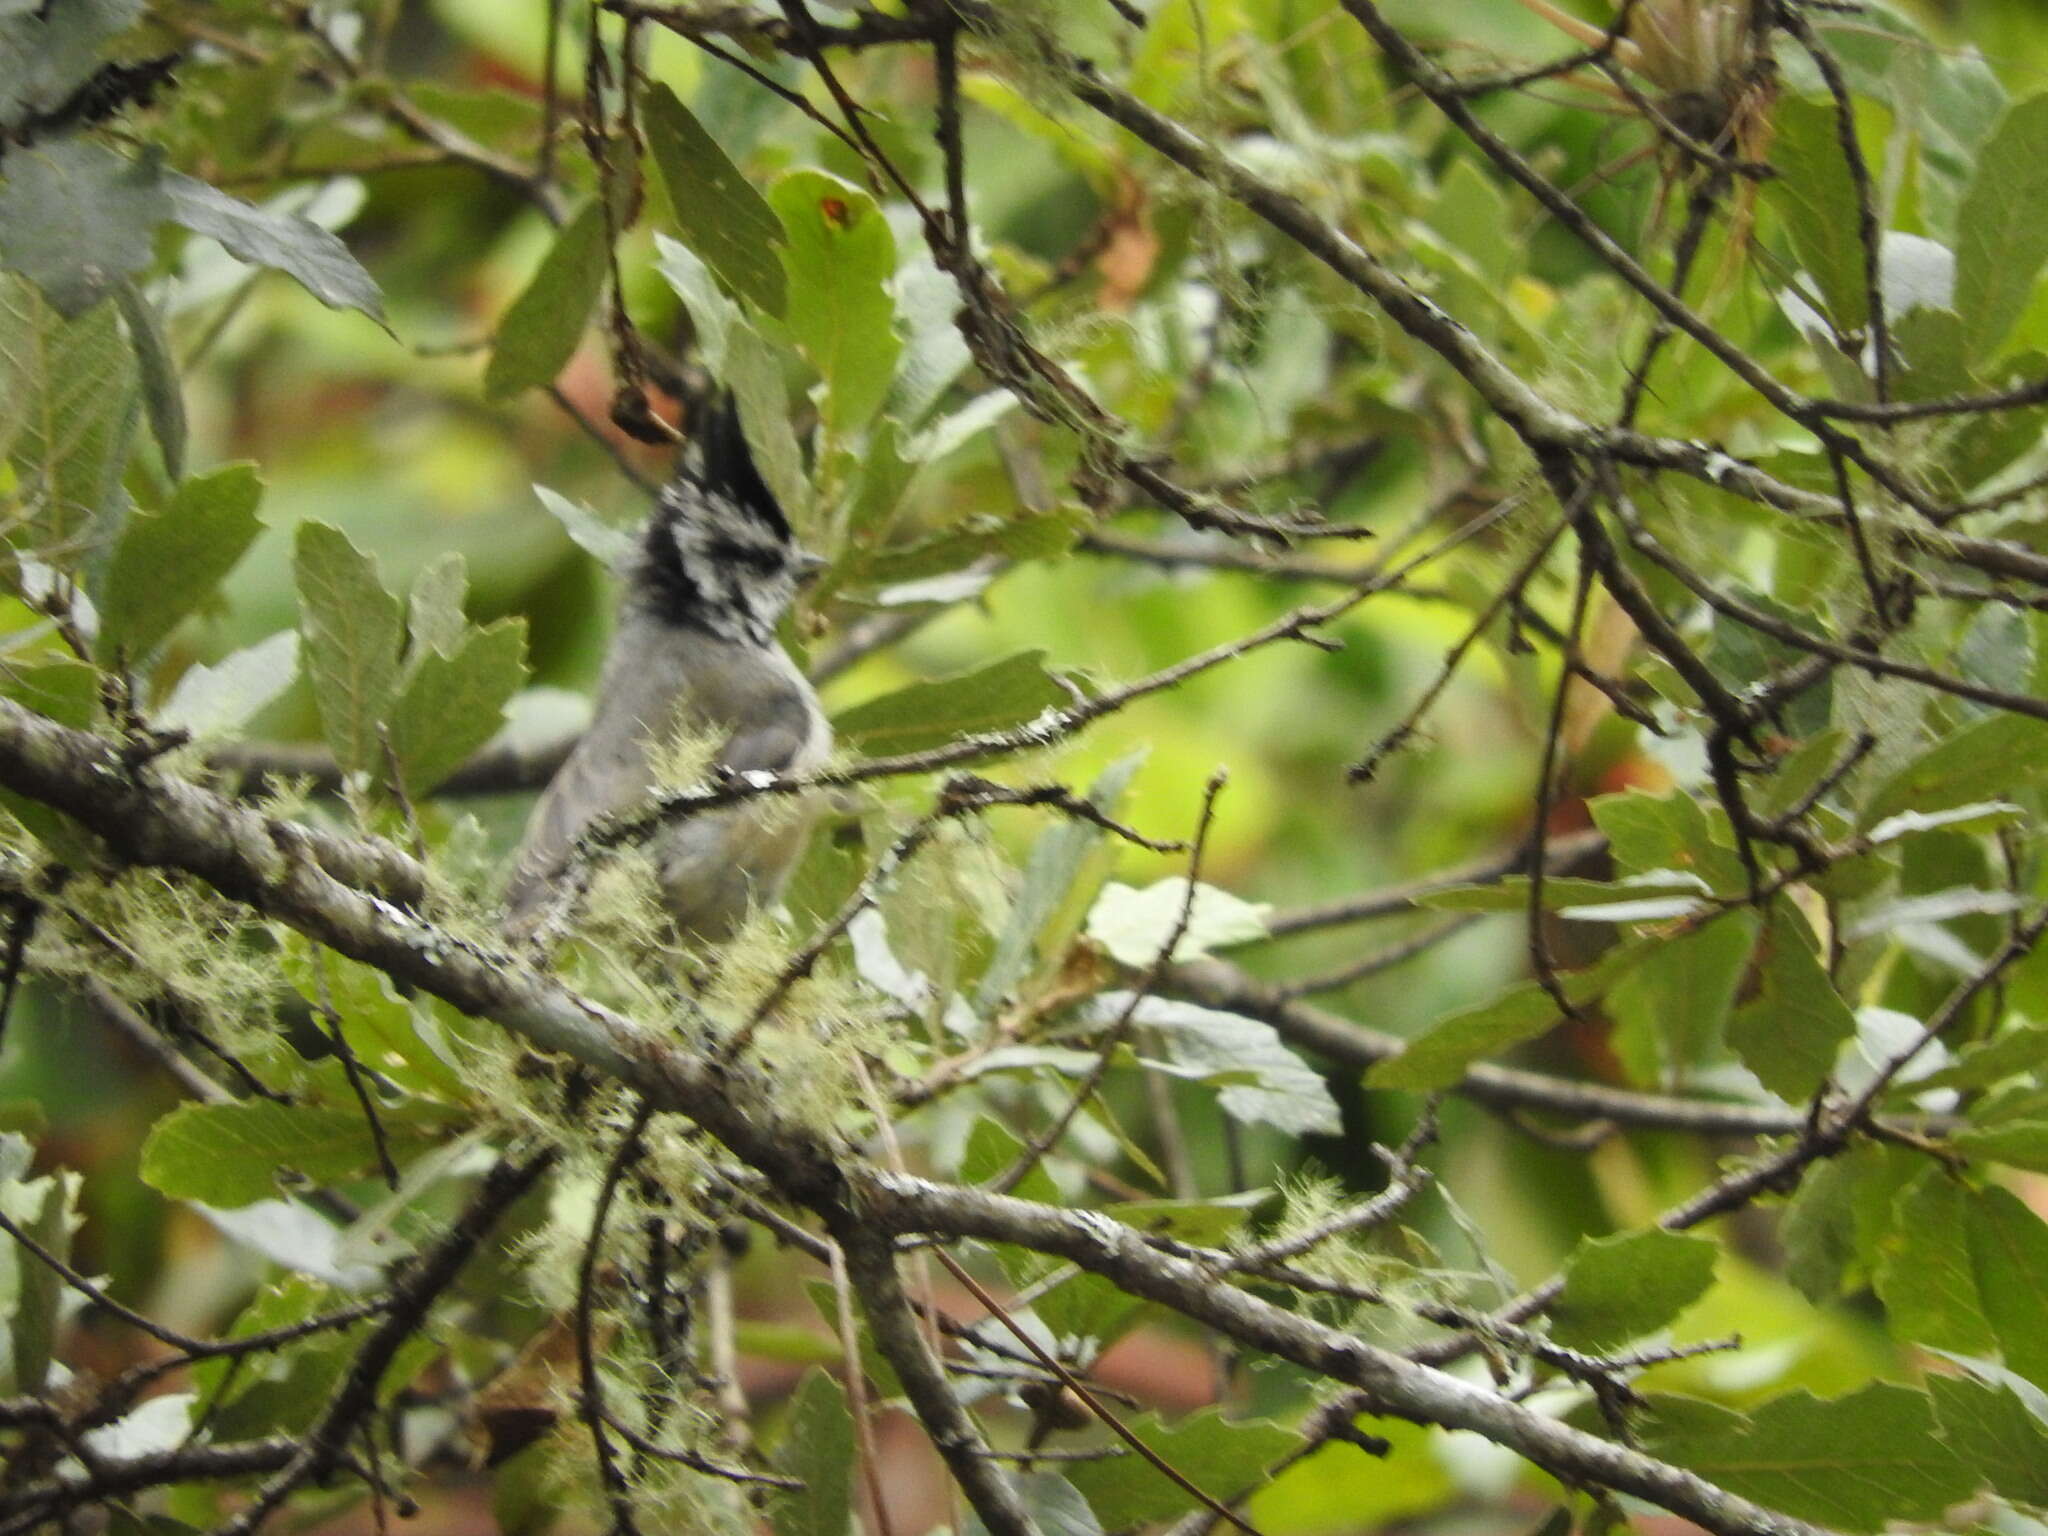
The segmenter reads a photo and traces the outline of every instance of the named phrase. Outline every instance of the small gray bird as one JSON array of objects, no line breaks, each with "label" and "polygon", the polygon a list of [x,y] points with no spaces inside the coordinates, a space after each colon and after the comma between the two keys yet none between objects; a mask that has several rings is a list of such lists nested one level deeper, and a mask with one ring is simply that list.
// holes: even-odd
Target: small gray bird
[{"label": "small gray bird", "polygon": [[[593,723],[536,803],[508,889],[506,932],[517,941],[532,936],[556,906],[553,896],[579,838],[595,824],[645,803],[655,784],[654,763],[683,732],[720,740],[714,772],[795,774],[820,765],[830,751],[830,731],[814,691],[776,639],[776,628],[796,589],[824,563],[795,544],[788,521],[750,455],[729,395],[716,407],[673,480],[663,490],[626,577],[616,633],[600,679]],[[649,845],[664,898],[683,934],[714,941],[730,934],[751,906],[773,900],[804,842],[808,819],[776,797],[696,814],[658,832]]]}]

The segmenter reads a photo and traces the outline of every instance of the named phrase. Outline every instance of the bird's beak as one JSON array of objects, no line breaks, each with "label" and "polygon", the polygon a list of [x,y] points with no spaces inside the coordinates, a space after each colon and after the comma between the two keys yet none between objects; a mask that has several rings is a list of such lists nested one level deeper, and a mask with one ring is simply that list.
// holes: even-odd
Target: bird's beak
[{"label": "bird's beak", "polygon": [[807,550],[798,550],[793,565],[796,582],[800,587],[810,585],[827,569],[830,563],[825,557]]}]

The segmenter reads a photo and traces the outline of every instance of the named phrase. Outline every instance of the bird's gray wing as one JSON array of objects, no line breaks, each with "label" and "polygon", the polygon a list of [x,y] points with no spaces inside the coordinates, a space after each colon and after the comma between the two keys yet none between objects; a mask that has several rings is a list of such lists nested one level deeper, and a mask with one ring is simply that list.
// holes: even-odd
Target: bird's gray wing
[{"label": "bird's gray wing", "polygon": [[[753,902],[771,899],[802,846],[810,816],[780,794],[693,815],[664,830],[656,840],[657,876],[680,927],[703,938],[719,938],[730,932]],[[717,767],[728,774],[785,773],[808,767],[820,743],[814,701],[799,686],[758,692],[749,722],[731,733],[717,755]]]},{"label": "bird's gray wing", "polygon": [[506,893],[507,931],[516,937],[525,934],[542,915],[549,893],[578,841],[590,827],[645,801],[651,777],[644,752],[585,750],[594,743],[587,735],[550,781],[535,806]]}]

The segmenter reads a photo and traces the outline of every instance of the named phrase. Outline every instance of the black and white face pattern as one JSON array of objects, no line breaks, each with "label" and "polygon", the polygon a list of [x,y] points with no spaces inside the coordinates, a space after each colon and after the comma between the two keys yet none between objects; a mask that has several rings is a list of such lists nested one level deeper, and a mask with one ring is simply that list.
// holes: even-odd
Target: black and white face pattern
[{"label": "black and white face pattern", "polygon": [[730,404],[715,415],[688,463],[665,488],[646,531],[640,585],[650,612],[668,622],[700,628],[722,638],[768,645],[812,558],[795,545],[787,520],[753,464]]}]

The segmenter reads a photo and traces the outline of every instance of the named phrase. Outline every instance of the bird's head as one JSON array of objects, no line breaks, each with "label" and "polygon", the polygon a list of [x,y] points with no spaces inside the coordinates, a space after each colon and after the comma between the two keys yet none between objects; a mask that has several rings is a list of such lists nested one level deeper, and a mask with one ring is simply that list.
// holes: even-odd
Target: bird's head
[{"label": "bird's head", "polygon": [[733,399],[728,394],[713,408],[676,474],[663,491],[645,532],[639,584],[647,610],[663,621],[705,629],[724,638],[768,643],[798,587],[822,566],[822,560],[797,545],[784,511],[763,480],[748,448]]}]

